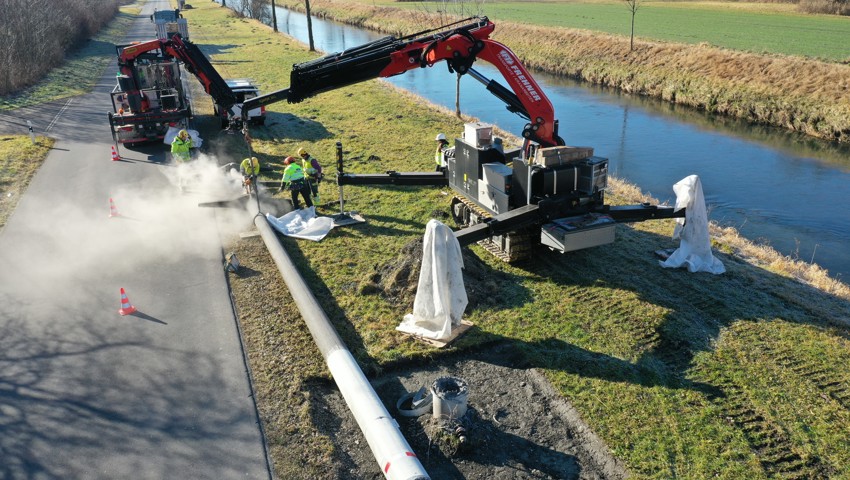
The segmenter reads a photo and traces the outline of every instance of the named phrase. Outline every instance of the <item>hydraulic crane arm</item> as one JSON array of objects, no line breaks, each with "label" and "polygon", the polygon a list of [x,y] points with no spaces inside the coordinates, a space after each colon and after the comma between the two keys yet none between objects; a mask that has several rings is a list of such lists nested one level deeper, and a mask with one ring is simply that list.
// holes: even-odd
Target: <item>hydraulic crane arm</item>
[{"label": "hydraulic crane arm", "polygon": [[229,109],[238,101],[230,88],[196,45],[181,38],[179,34],[175,34],[171,39],[163,40],[158,39],[118,48],[118,62],[121,73],[131,77],[138,91],[138,85],[134,73],[134,65],[137,59],[141,58],[159,49],[165,55],[175,58],[183,62],[186,69],[196,77],[202,84],[206,93],[212,96],[216,103]]},{"label": "hydraulic crane arm", "polygon": [[[390,36],[338,53],[328,55],[312,61],[294,65],[289,88],[245,101],[243,111],[287,98],[289,103],[296,103],[320,93],[376,78],[395,76],[416,68],[429,67],[440,61],[446,61],[450,72],[472,73],[473,77],[487,85],[487,89],[507,104],[507,108],[529,120],[522,133],[523,137],[537,142],[544,146],[564,145],[558,134],[553,105],[510,48],[488,38],[496,26],[485,17],[474,17],[448,26],[440,31],[426,31],[398,39]],[[494,81],[485,78],[470,67],[478,57],[496,66],[510,86],[510,90]]]}]

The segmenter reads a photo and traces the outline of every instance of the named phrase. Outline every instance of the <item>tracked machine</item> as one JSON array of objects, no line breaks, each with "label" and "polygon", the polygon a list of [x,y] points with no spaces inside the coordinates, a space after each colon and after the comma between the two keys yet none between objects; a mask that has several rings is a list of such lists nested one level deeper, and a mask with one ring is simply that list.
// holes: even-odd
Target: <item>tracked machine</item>
[{"label": "tracked machine", "polygon": [[[684,217],[685,211],[657,205],[608,206],[604,201],[607,178],[608,159],[594,156],[592,148],[567,146],[559,134],[552,104],[540,87],[513,52],[506,46],[489,38],[496,26],[485,17],[473,17],[444,27],[399,38],[390,36],[344,51],[292,66],[290,87],[245,101],[243,111],[284,100],[295,104],[320,93],[376,78],[398,75],[413,69],[430,67],[439,62],[446,62],[450,73],[468,74],[480,82],[512,112],[528,120],[520,135],[524,140],[521,148],[503,152],[493,143],[492,127],[484,124],[467,124],[462,137],[455,139],[454,154],[441,172],[391,172],[372,174],[351,174],[344,171],[341,145],[337,144],[337,180],[341,193],[343,185],[448,185],[455,193],[450,210],[460,229],[454,234],[462,245],[479,242],[492,253],[506,261],[520,260],[531,255],[533,246],[539,243],[557,251],[564,252],[613,242],[615,223],[678,217]],[[490,63],[501,72],[510,89],[486,77],[471,67],[478,58]]]},{"label": "tracked machine", "polygon": [[116,46],[119,70],[117,84],[111,92],[113,111],[107,113],[113,138],[117,142],[128,144],[162,140],[170,126],[185,127],[192,114],[190,103],[181,80],[181,61],[184,68],[198,78],[207,93],[211,95],[216,103],[229,110],[237,101],[231,89],[210,63],[197,46],[176,34],[169,39],[160,39],[127,45]]}]

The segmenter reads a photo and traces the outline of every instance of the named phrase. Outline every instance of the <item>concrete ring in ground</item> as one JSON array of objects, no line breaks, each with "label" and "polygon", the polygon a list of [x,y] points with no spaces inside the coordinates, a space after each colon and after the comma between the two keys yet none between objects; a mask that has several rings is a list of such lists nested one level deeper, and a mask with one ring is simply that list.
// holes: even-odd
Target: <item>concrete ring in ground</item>
[{"label": "concrete ring in ground", "polygon": [[[396,406],[399,414],[406,417],[419,417],[432,410],[432,403],[433,399],[432,394],[428,391],[423,391],[424,389],[421,390],[407,393],[398,399]],[[421,396],[421,399],[415,400],[416,395]],[[414,402],[416,403],[414,407]]]}]

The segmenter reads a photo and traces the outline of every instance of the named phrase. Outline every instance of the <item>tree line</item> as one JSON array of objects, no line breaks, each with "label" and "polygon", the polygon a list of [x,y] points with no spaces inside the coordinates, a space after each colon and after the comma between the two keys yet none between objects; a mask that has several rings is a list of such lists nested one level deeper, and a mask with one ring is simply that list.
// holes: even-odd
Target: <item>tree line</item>
[{"label": "tree line", "polygon": [[77,43],[94,35],[117,14],[119,5],[128,2],[126,0],[0,0],[0,75],[0,96],[15,92],[36,82],[50,70],[61,64],[66,55]]}]

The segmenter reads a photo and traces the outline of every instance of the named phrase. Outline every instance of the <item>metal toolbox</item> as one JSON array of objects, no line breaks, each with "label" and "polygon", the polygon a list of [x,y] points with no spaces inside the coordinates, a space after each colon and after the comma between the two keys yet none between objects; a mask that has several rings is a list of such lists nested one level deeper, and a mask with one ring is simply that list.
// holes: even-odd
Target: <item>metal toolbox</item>
[{"label": "metal toolbox", "polygon": [[509,209],[509,202],[510,196],[504,192],[497,189],[487,183],[485,179],[478,182],[478,200],[481,205],[497,214],[506,213]]},{"label": "metal toolbox", "polygon": [[592,213],[586,215],[562,218],[543,225],[541,231],[541,243],[563,253],[606,244],[613,243],[615,239],[615,222],[611,216]]},{"label": "metal toolbox", "polygon": [[487,184],[505,193],[509,193],[512,179],[513,170],[509,167],[500,163],[487,163],[482,165],[483,169],[483,178]]},{"label": "metal toolbox", "polygon": [[464,133],[463,140],[477,148],[485,147],[491,145],[492,141],[492,125],[483,123],[475,122],[477,123],[467,123],[464,127]]}]

